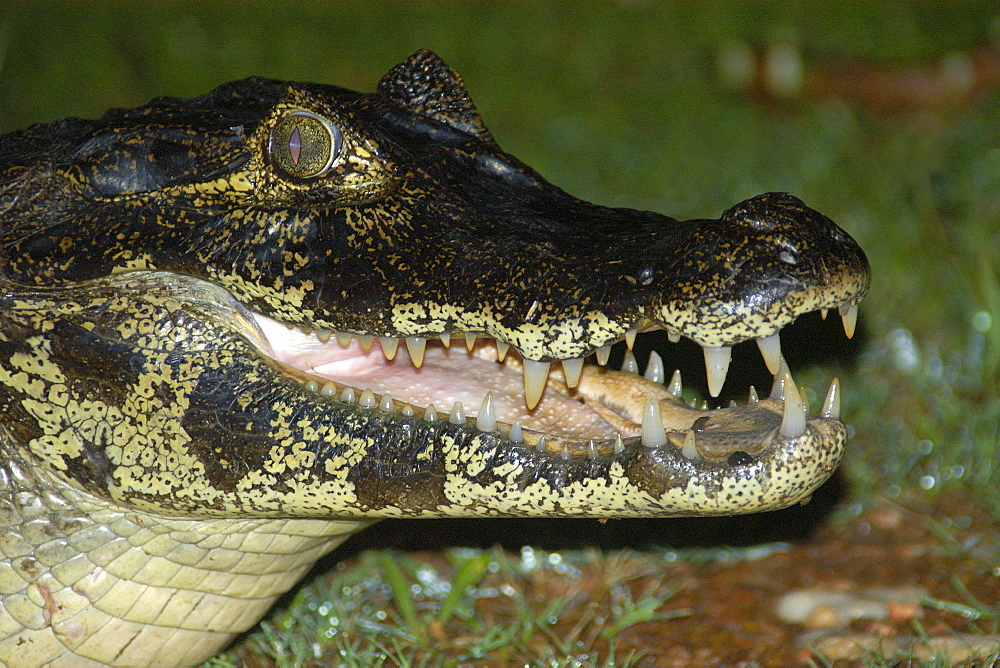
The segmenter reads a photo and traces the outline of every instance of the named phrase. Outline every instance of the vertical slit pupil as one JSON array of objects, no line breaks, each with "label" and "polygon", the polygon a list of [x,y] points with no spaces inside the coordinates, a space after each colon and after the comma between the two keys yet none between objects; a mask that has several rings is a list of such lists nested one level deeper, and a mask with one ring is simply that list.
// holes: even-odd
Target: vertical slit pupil
[{"label": "vertical slit pupil", "polygon": [[288,146],[290,154],[293,164],[297,165],[299,163],[301,151],[301,137],[298,128],[295,128],[290,136]]}]

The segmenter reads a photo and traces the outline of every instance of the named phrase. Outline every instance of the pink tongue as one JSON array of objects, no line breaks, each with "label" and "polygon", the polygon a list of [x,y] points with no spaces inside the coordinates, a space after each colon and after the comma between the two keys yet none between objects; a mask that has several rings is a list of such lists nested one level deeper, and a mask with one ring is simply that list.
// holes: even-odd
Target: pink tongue
[{"label": "pink tongue", "polygon": [[333,338],[325,345],[314,337],[285,327],[271,320],[258,317],[258,321],[271,346],[273,357],[278,361],[311,374],[334,381],[341,390],[346,384],[358,391],[369,389],[378,395],[389,394],[397,405],[405,401],[419,411],[432,403],[439,413],[450,413],[455,403],[460,402],[467,416],[476,416],[487,392],[492,392],[497,421],[509,424],[518,419],[525,428],[577,438],[613,438],[617,432],[591,409],[575,399],[548,388],[538,406],[529,412],[524,405],[522,377],[520,371],[469,352],[461,341],[448,350],[438,341],[428,342],[422,366],[415,369],[404,345],[400,345],[393,361],[386,360],[377,341],[366,352],[354,338],[348,346],[342,347]]}]

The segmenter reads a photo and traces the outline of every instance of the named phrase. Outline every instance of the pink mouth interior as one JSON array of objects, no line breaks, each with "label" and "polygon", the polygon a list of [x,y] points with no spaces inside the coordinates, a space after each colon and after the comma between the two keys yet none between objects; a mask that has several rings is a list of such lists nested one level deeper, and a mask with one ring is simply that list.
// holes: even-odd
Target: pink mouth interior
[{"label": "pink mouth interior", "polygon": [[257,320],[271,347],[270,354],[275,360],[311,375],[335,382],[339,393],[347,385],[359,393],[367,389],[380,396],[388,394],[396,404],[407,403],[419,412],[431,404],[439,414],[450,414],[456,402],[461,403],[465,416],[476,417],[487,393],[492,393],[497,422],[510,424],[519,419],[524,428],[571,438],[614,438],[619,432],[581,400],[565,394],[560,372],[554,370],[539,405],[529,412],[525,406],[520,361],[512,350],[503,363],[497,363],[495,341],[482,339],[470,353],[462,340],[455,341],[448,349],[438,340],[428,340],[421,368],[414,367],[405,345],[400,344],[393,359],[387,361],[377,339],[367,351],[353,338],[347,346],[342,346],[333,338],[324,343],[314,336],[284,326],[272,320],[258,316]]}]

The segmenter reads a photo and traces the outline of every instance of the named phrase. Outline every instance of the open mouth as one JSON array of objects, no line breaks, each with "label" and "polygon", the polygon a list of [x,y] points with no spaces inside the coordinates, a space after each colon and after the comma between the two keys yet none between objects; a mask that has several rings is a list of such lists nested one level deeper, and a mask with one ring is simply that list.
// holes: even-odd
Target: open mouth
[{"label": "open mouth", "polygon": [[[515,349],[492,338],[470,334],[443,337],[398,339],[292,328],[257,313],[253,316],[266,341],[261,351],[275,359],[309,391],[331,400],[401,417],[474,424],[480,431],[505,433],[510,441],[564,457],[604,455],[638,443],[649,448],[676,447],[688,460],[741,460],[756,454],[777,440],[792,441],[839,420],[840,388],[835,378],[818,413],[810,416],[804,391],[797,388],[782,358],[778,333],[757,340],[775,382],[768,396],[759,397],[752,387],[746,405],[698,409],[682,401],[680,372],[668,373],[659,355],[652,352],[647,368],[641,372],[632,353],[627,351],[621,371],[606,368],[610,345],[595,350],[596,364],[586,364],[580,359],[549,363],[522,359]],[[731,348],[704,348],[709,386],[714,395],[726,380]],[[839,308],[848,337],[854,333],[858,304],[846,303]],[[625,338],[630,350],[637,332],[632,331]],[[645,329],[658,328],[650,322]]]}]

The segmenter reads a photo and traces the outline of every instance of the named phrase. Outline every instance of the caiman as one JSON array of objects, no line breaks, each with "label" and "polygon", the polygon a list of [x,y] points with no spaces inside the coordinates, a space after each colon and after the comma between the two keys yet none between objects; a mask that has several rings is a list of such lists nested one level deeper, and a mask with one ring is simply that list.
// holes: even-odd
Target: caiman
[{"label": "caiman", "polygon": [[[869,264],[858,244],[834,223],[789,194],[769,193],[739,203],[715,219],[680,221],[652,212],[598,206],[572,197],[499,148],[475,109],[461,78],[435,55],[423,50],[391,70],[370,95],[330,86],[250,78],[193,99],[163,98],[93,120],[70,118],[5,135],[0,144],[0,661],[9,665],[192,664],[210,656],[259,619],[314,563],[352,533],[385,517],[620,517],[740,514],[775,509],[806,500],[837,466],[847,442],[836,381],[813,414],[782,361],[778,330],[805,312],[838,309],[850,335],[869,282]],[[695,409],[680,399],[681,381],[655,352],[641,375],[630,353],[620,371],[606,368],[609,346],[657,328],[703,346],[710,394],[716,396],[726,379],[732,345],[755,338],[776,380],[772,392],[738,407]]]}]

